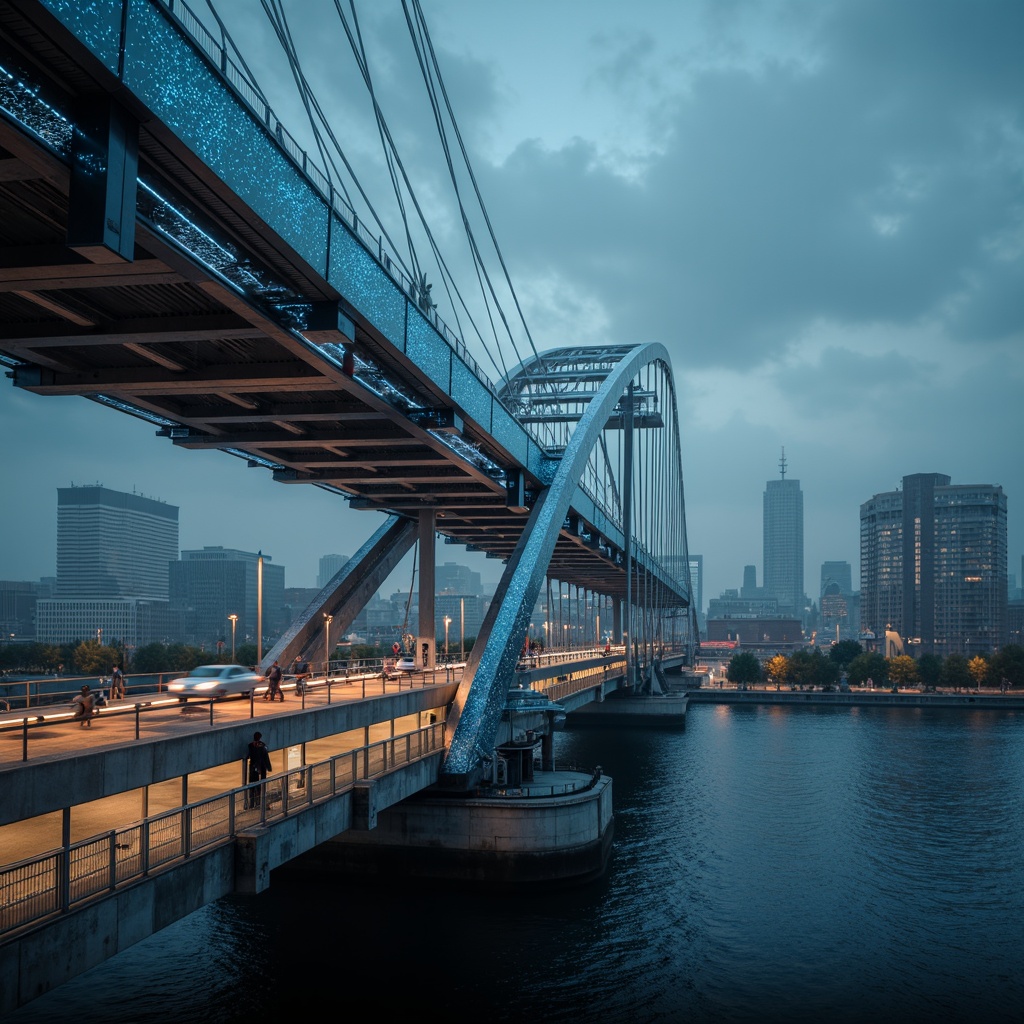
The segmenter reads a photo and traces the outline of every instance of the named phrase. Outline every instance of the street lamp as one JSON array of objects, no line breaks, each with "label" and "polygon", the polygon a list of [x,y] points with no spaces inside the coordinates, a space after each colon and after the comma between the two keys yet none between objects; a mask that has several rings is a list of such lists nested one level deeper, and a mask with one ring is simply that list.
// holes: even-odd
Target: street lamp
[{"label": "street lamp", "polygon": [[444,618],[445,634],[445,653],[446,663],[449,659],[449,627],[452,621],[450,616],[446,615]]},{"label": "street lamp", "polygon": [[325,678],[329,678],[330,652],[330,627],[333,620],[333,615],[323,613],[325,628]]},{"label": "street lamp", "polygon": [[236,638],[236,631],[238,615],[233,613],[228,616],[231,623],[232,647],[232,663],[234,663],[236,659],[236,648],[235,644]]},{"label": "street lamp", "polygon": [[264,560],[261,550],[259,550],[257,560],[257,665],[261,667],[262,663],[263,621],[263,582]]}]

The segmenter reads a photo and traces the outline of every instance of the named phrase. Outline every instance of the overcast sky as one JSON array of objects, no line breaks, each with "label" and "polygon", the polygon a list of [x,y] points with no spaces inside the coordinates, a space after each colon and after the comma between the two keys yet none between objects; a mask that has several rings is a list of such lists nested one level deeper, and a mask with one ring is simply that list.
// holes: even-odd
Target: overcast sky
[{"label": "overcast sky", "polygon": [[[1024,532],[1024,4],[1017,0],[812,0],[808,2],[536,0],[423,0],[431,41],[504,258],[536,346],[659,341],[671,351],[678,395],[690,551],[705,556],[704,600],[742,583],[743,566],[753,564],[762,583],[762,497],[766,480],[777,478],[781,448],[804,493],[806,592],[816,600],[823,560],[848,560],[859,579],[859,505],[914,472],[946,473],[954,482],[1002,484],[1009,504],[1009,570],[1020,579]],[[0,387],[5,476],[0,579],[34,579],[55,573],[56,487],[96,482],[178,504],[183,549],[217,544],[260,550],[285,566],[288,586],[313,586],[321,553],[351,553],[381,520],[315,488],[285,487],[227,454],[178,451],[149,426],[79,399],[41,398]],[[423,90],[400,2],[357,4],[380,104],[401,141],[442,247],[462,259],[439,156],[431,164]],[[356,120],[367,102],[354,83],[354,62],[331,0],[284,0],[305,69],[366,186],[387,184],[372,129]],[[269,25],[254,0],[218,0],[217,7],[282,119],[304,140],[303,112]],[[472,564],[493,584],[501,567],[442,547],[438,559]]]}]

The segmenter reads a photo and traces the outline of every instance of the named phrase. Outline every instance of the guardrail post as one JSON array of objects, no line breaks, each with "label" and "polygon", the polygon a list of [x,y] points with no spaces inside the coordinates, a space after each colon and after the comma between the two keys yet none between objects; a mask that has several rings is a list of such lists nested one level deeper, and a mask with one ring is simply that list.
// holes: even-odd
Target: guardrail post
[{"label": "guardrail post", "polygon": [[22,761],[28,761],[28,717],[23,718]]},{"label": "guardrail post", "polygon": [[141,707],[140,703],[135,703],[135,738],[137,741],[140,737],[140,729]]},{"label": "guardrail post", "polygon": [[117,871],[116,850],[116,830],[113,830],[108,833],[109,871],[109,887],[110,891],[115,891],[117,879],[116,876]]},{"label": "guardrail post", "polygon": [[66,913],[70,910],[71,867],[70,846],[70,807],[64,807],[62,815],[62,841],[60,883],[60,911]]},{"label": "guardrail post", "polygon": [[191,837],[192,817],[192,811],[190,807],[186,806],[182,811],[181,819],[182,841],[182,855],[187,858],[191,855],[192,845]]}]

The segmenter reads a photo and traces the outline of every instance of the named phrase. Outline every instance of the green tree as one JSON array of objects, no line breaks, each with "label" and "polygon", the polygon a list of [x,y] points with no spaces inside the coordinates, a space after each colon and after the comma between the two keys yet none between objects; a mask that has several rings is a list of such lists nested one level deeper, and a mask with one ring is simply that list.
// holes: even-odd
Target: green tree
[{"label": "green tree", "polygon": [[817,678],[817,667],[814,661],[814,654],[809,649],[799,649],[789,656],[788,678],[790,682],[801,687],[815,685]]},{"label": "green tree", "polygon": [[[257,645],[254,643],[244,643],[236,646],[236,663],[242,665],[253,666],[257,665],[258,656]],[[315,656],[310,658],[311,665],[316,660]]]},{"label": "green tree", "polygon": [[849,682],[854,685],[865,685],[870,679],[875,686],[884,686],[888,681],[888,667],[885,659],[881,654],[863,652],[852,660],[849,664],[847,670]]},{"label": "green tree", "polygon": [[81,642],[74,650],[73,661],[78,671],[84,674],[95,674],[108,673],[113,664],[118,661],[118,652],[91,639]]},{"label": "green tree", "polygon": [[733,655],[729,663],[726,674],[729,681],[739,685],[748,685],[759,682],[761,678],[761,665],[755,655],[749,652],[742,652]]},{"label": "green tree", "polygon": [[1011,644],[1004,647],[994,655],[990,664],[991,673],[990,677],[994,683],[999,684],[1004,678],[1010,686],[1016,688],[1024,687],[1024,646]]},{"label": "green tree", "polygon": [[918,671],[922,682],[926,688],[934,689],[939,684],[942,670],[942,657],[929,653],[921,656],[918,662]]},{"label": "green tree", "polygon": [[846,669],[852,660],[863,653],[861,646],[856,640],[842,640],[832,646],[829,652],[829,658],[837,663],[841,669]]},{"label": "green tree", "polygon": [[959,654],[951,654],[944,659],[940,679],[941,685],[957,692],[970,686],[971,680],[967,659]]},{"label": "green tree", "polygon": [[892,683],[898,686],[914,686],[921,680],[917,664],[913,658],[907,655],[900,655],[888,659],[888,674]]}]

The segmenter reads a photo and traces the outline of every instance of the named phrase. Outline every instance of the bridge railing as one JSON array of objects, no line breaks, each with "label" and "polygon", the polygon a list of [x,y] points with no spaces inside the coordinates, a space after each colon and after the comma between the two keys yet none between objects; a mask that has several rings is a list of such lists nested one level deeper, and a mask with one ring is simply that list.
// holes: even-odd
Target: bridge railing
[{"label": "bridge railing", "polygon": [[[184,712],[191,726],[205,725],[211,728],[227,720],[239,701],[231,698],[191,697],[185,702],[175,694],[164,691],[135,697],[126,701],[108,704],[93,714],[90,724],[103,725],[133,720],[133,727],[112,732],[110,742],[140,741],[144,735],[144,727],[171,715],[177,720]],[[389,676],[378,673],[310,679],[300,684],[293,681],[281,684],[284,690],[291,690],[300,698],[302,710],[318,705],[330,705],[340,700],[363,699],[451,682],[460,678],[461,666],[441,666],[433,670]],[[21,732],[21,743],[17,750],[14,744],[0,745],[0,761],[16,758],[24,762],[29,760],[32,750],[38,748],[38,757],[53,753],[52,735],[54,727],[65,730],[81,722],[71,705],[65,700],[35,707],[32,714],[14,710],[0,719],[0,736]],[[250,720],[256,717],[265,687],[260,687],[248,699]],[[96,745],[96,731],[90,727],[90,745]]]},{"label": "bridge railing", "polygon": [[251,827],[279,821],[349,791],[358,781],[380,776],[443,749],[445,723],[439,722],[342,753],[200,801],[139,820],[0,869],[0,936],[73,909],[116,890],[121,886],[232,840]]}]

